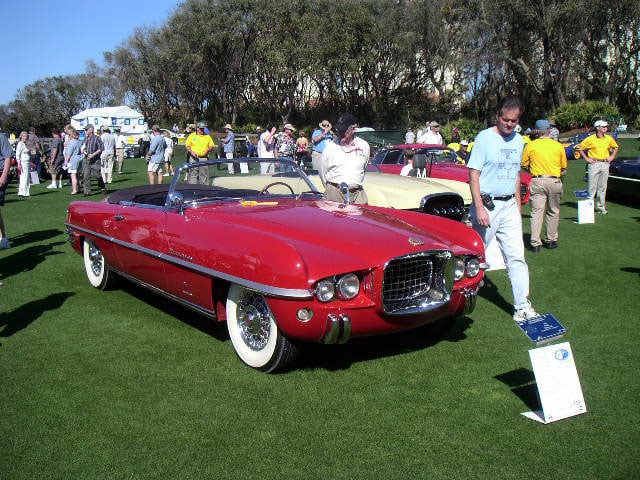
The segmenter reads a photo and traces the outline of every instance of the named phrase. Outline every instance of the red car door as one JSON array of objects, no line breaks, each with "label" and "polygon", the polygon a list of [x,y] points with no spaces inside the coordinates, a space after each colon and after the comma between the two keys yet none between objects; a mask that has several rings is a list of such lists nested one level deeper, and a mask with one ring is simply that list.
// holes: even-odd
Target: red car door
[{"label": "red car door", "polygon": [[211,248],[217,234],[208,230],[208,222],[199,221],[201,213],[198,209],[186,208],[182,214],[175,210],[167,211],[165,219],[166,254],[168,260],[165,264],[165,272],[167,280],[167,291],[178,298],[208,311],[213,311],[213,279],[207,269],[216,263],[216,259],[211,257],[215,249]]},{"label": "red car door", "polygon": [[118,262],[122,271],[143,282],[166,291],[166,279],[164,263],[160,255],[166,252],[166,240],[164,234],[164,224],[167,213],[161,209],[138,205],[120,206],[114,215],[112,227],[113,235],[120,245],[117,251]]}]

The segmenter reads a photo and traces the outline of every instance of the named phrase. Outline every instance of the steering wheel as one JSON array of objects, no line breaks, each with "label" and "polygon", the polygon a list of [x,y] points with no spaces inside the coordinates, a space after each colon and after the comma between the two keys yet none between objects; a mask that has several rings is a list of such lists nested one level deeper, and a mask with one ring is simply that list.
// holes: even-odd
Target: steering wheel
[{"label": "steering wheel", "polygon": [[296,195],[292,187],[287,183],[279,181],[276,181],[265,186],[259,193],[259,195],[265,195],[271,187],[278,185],[282,185],[286,187],[290,190],[292,195]]}]

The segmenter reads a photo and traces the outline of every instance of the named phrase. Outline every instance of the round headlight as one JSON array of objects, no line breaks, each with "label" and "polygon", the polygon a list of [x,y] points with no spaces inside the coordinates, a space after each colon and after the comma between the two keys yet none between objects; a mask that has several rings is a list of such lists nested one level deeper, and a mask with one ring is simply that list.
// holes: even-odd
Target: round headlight
[{"label": "round headlight", "polygon": [[463,278],[465,270],[465,264],[463,259],[461,258],[456,258],[456,260],[454,272],[454,280],[457,281]]},{"label": "round headlight", "polygon": [[334,298],[335,294],[335,285],[331,279],[324,279],[319,282],[316,289],[316,296],[320,302],[326,302],[330,301]]},{"label": "round headlight", "polygon": [[480,270],[480,265],[478,259],[474,257],[472,257],[466,260],[466,272],[467,276],[472,278],[478,275]]},{"label": "round headlight", "polygon": [[338,295],[340,296],[340,298],[348,300],[354,298],[358,294],[360,286],[360,282],[358,278],[355,274],[351,273],[343,276],[339,279],[336,286]]}]

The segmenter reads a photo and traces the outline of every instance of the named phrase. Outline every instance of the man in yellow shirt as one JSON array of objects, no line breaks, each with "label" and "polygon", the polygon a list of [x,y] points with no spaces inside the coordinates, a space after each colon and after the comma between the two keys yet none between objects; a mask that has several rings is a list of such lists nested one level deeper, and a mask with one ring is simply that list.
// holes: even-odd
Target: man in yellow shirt
[{"label": "man in yellow shirt", "polygon": [[[206,161],[211,150],[215,147],[215,143],[210,135],[205,134],[205,128],[206,126],[204,122],[199,122],[196,127],[196,131],[190,134],[185,142],[185,146],[189,155],[189,162],[193,162]],[[193,168],[189,169],[188,179],[188,183],[193,184],[209,184],[209,171],[208,167],[201,167],[199,168]]]},{"label": "man in yellow shirt", "polygon": [[582,156],[586,161],[588,165],[588,188],[590,199],[597,197],[595,207],[597,211],[603,214],[607,214],[605,201],[610,162],[616,158],[619,147],[616,141],[610,136],[606,134],[608,125],[607,121],[599,120],[594,123],[596,133],[584,139],[580,144],[580,151]]},{"label": "man in yellow shirt", "polygon": [[546,228],[546,239],[543,245],[549,249],[557,248],[560,202],[563,191],[562,177],[566,174],[567,162],[564,149],[560,143],[550,138],[551,126],[549,120],[536,120],[535,127],[540,137],[527,144],[524,150],[521,164],[524,168],[528,169],[532,176],[530,185],[531,203],[531,233],[530,246],[532,251],[538,253],[542,244],[541,237],[543,214]]}]

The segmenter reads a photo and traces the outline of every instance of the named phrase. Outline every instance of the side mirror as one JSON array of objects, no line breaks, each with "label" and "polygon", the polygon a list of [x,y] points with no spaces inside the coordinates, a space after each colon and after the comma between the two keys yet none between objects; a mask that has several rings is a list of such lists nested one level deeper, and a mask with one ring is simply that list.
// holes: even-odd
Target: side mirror
[{"label": "side mirror", "polygon": [[168,200],[168,205],[171,207],[177,208],[180,214],[183,214],[184,210],[184,197],[182,193],[183,192],[173,191],[169,193]]}]

